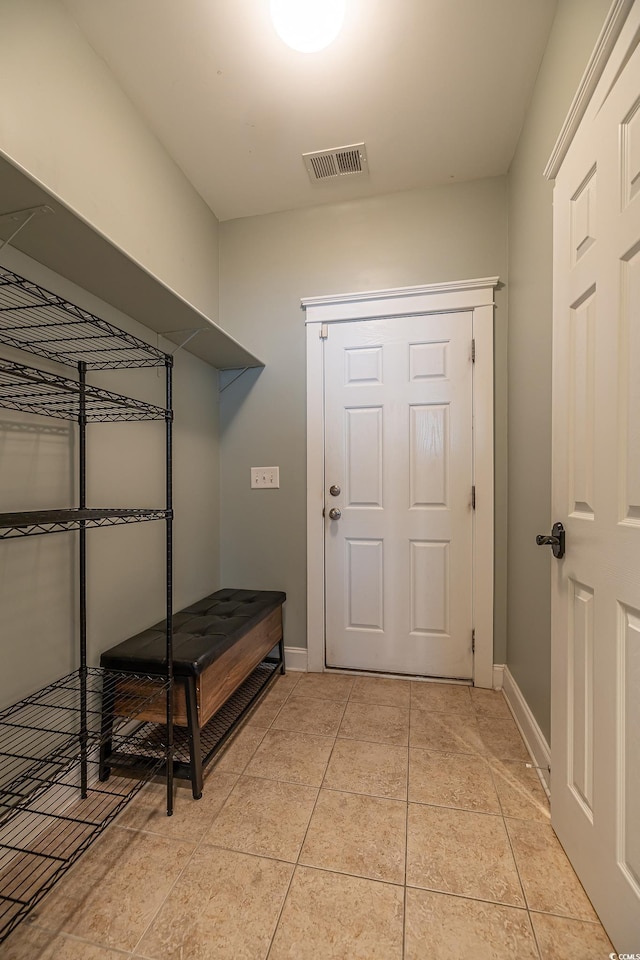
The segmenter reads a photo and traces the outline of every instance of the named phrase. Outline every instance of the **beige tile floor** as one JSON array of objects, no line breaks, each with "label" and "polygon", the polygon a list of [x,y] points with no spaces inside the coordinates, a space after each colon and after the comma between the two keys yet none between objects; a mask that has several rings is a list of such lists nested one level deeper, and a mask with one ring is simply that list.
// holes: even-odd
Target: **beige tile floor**
[{"label": "beige tile floor", "polygon": [[163,785],[149,784],[21,927],[0,948],[2,960],[115,960],[124,956],[154,960],[504,960],[605,960],[612,948],[551,828],[546,797],[501,694],[454,685],[315,674],[290,674],[279,679],[207,776],[203,799],[193,802],[188,787],[179,787],[174,817],[163,815]]}]

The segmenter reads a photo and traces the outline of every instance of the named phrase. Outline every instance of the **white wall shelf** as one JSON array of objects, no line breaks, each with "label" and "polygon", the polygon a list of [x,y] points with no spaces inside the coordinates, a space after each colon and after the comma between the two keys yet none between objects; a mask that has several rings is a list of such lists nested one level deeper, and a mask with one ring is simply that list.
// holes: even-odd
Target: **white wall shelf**
[{"label": "white wall shelf", "polygon": [[[141,323],[150,329],[220,370],[263,367],[262,361],[215,322],[99,233],[93,227],[0,154],[0,245],[13,234],[17,226],[12,211],[46,207],[49,215],[35,218],[13,239],[11,246]],[[6,253],[0,249],[0,259]]]}]

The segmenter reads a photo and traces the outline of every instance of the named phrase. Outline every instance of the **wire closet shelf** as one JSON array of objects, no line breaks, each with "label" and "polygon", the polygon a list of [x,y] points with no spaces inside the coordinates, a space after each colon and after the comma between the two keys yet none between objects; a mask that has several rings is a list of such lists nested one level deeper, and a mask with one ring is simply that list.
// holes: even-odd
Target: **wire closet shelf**
[{"label": "wire closet shelf", "polygon": [[87,384],[83,386],[81,382],[33,367],[0,358],[0,405],[8,409],[68,420],[77,420],[81,413],[81,405],[84,401],[84,412],[87,422],[101,422],[165,420],[168,414],[165,408]]},{"label": "wire closet shelf", "polygon": [[89,369],[98,370],[166,366],[167,354],[57,295],[9,270],[0,267],[0,342],[61,363],[74,366],[83,361]]},{"label": "wire closet shelf", "polygon": [[[97,837],[150,777],[163,773],[167,790],[167,814],[173,810],[172,490],[172,356],[5,268],[0,267],[0,343],[77,369],[77,379],[0,357],[0,408],[76,422],[78,442],[78,502],[75,508],[0,513],[0,540],[74,531],[78,536],[79,608],[78,668],[0,712],[0,944]],[[166,524],[166,676],[135,676],[137,691],[129,706],[122,702],[116,729],[104,727],[103,704],[111,672],[87,664],[87,574],[86,539],[87,529],[161,519]],[[90,423],[123,421],[164,421],[166,497],[164,507],[87,507],[86,430]],[[87,371],[163,367],[165,371],[165,406],[148,403],[87,383]],[[156,753],[140,762],[142,723],[138,715],[161,697],[168,721]],[[101,777],[101,753],[107,740],[121,757],[117,773],[106,782]],[[135,767],[128,761],[138,754]]]}]

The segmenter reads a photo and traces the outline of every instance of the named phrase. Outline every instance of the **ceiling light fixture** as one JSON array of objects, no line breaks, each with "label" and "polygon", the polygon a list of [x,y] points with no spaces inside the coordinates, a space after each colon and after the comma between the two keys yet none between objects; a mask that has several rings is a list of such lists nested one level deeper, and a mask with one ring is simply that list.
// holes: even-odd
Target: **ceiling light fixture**
[{"label": "ceiling light fixture", "polygon": [[277,33],[286,44],[295,50],[302,52],[318,52],[333,42],[343,25],[345,14],[346,0],[270,0],[270,11],[272,20]]}]

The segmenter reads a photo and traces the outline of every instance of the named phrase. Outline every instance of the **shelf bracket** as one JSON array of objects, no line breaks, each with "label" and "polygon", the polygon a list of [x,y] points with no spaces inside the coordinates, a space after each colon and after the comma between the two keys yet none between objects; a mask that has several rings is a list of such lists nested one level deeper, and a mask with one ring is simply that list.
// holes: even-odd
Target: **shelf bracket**
[{"label": "shelf bracket", "polygon": [[182,333],[187,333],[188,335],[185,339],[176,346],[174,350],[168,351],[170,355],[174,356],[179,350],[183,348],[201,332],[208,328],[203,326],[196,328],[190,328],[166,331],[158,334],[158,347],[160,337],[169,338],[167,336]]},{"label": "shelf bracket", "polygon": [[245,373],[251,368],[247,366],[241,369],[232,379],[227,382],[224,386],[220,387],[219,392],[220,394],[226,390],[230,386],[235,382]]},{"label": "shelf bracket", "polygon": [[[31,221],[34,217],[55,212],[47,204],[37,206],[14,211],[0,215],[0,223],[7,220],[18,224],[8,238],[0,241],[0,251],[11,242]],[[23,218],[22,222],[18,222]]]}]

